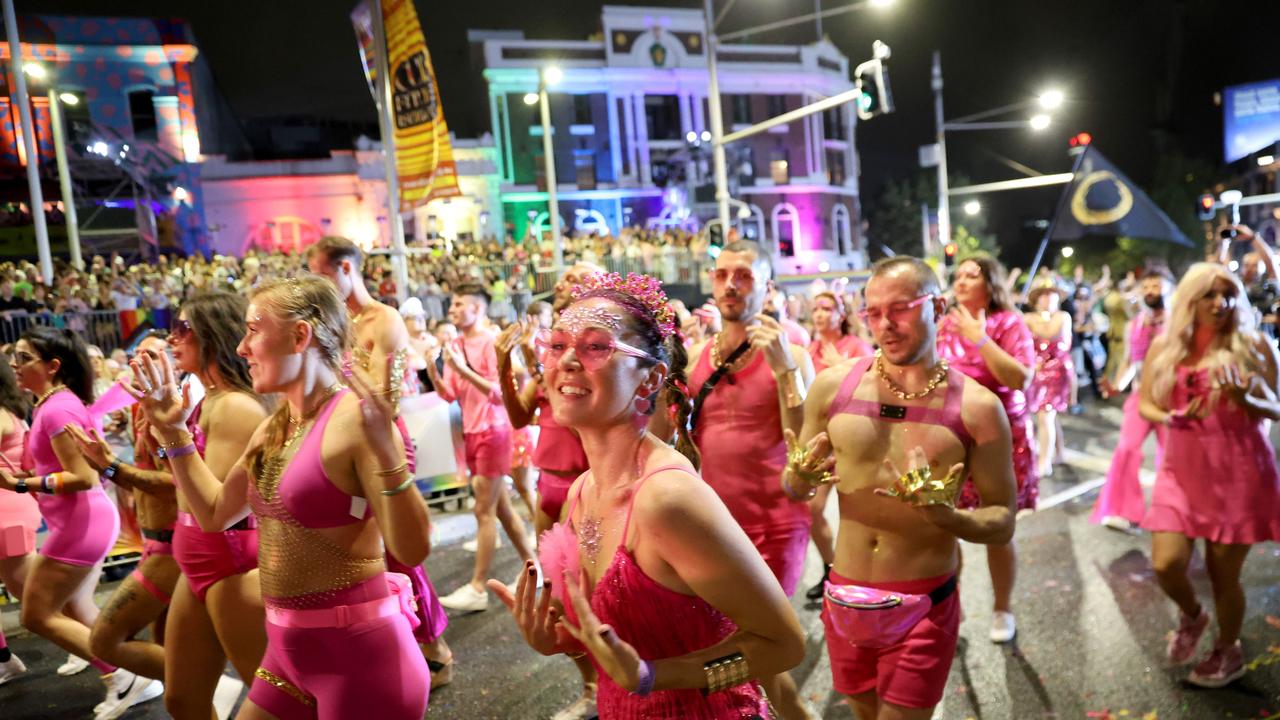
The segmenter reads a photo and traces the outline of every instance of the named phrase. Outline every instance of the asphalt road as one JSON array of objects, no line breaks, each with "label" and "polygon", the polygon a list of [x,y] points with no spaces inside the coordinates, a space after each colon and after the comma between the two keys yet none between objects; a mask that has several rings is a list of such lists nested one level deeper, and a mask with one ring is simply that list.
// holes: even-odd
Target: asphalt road
[{"label": "asphalt road", "polygon": [[[1280,720],[1280,544],[1254,547],[1243,572],[1249,607],[1243,630],[1245,656],[1254,668],[1241,680],[1222,690],[1199,690],[1183,683],[1187,670],[1168,668],[1164,659],[1165,636],[1174,626],[1177,611],[1156,586],[1149,562],[1149,536],[1124,534],[1089,525],[1087,518],[1114,439],[1120,411],[1104,405],[1067,420],[1068,464],[1042,485],[1042,509],[1019,520],[1020,575],[1014,601],[1020,630],[1016,644],[997,646],[987,640],[991,602],[983,548],[966,546],[961,591],[966,617],[946,696],[935,717],[947,720],[1098,718],[1146,720],[1245,718]],[[427,717],[435,720],[546,719],[577,696],[576,672],[564,658],[543,658],[524,646],[507,614],[495,599],[487,612],[452,618],[446,637],[458,656],[456,681],[434,691]],[[13,607],[1,613],[13,648],[31,667],[30,673],[0,688],[0,720],[24,720],[91,717],[90,708],[101,699],[101,686],[90,670],[68,680],[53,673],[66,654],[16,628]],[[794,674],[817,717],[848,720],[854,714],[833,693],[817,606],[807,605],[799,592],[795,605],[808,632],[809,654]],[[449,592],[469,577],[472,556],[461,549],[461,542],[474,532],[474,522],[463,512],[437,515],[440,537],[427,566],[441,594]],[[493,571],[498,578],[512,578],[519,567],[516,555],[505,542]],[[241,687],[230,672],[220,691],[220,715],[232,710]],[[132,719],[168,717],[157,700],[125,714]],[[1212,602],[1202,561],[1193,567],[1194,582],[1208,604]],[[812,549],[804,587],[815,581],[821,569]]]}]

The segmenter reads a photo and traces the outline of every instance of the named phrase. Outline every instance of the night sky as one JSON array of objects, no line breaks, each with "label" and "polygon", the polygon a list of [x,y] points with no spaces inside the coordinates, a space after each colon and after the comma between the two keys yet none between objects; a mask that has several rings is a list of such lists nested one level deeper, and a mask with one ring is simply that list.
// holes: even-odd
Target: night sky
[{"label": "night sky", "polygon": [[[1069,99],[1049,130],[958,133],[948,135],[951,171],[979,182],[1018,177],[992,155],[1002,155],[1046,173],[1069,171],[1066,140],[1080,130],[1092,133],[1096,146],[1140,184],[1149,183],[1158,153],[1169,148],[1221,164],[1221,109],[1214,106],[1214,93],[1227,85],[1280,77],[1280,2],[1191,0],[899,0],[891,8],[862,10],[825,20],[824,32],[855,64],[869,56],[872,40],[883,39],[894,50],[890,67],[897,112],[860,125],[857,138],[862,158],[864,199],[874,198],[887,179],[914,173],[917,146],[933,141],[933,109],[929,78],[931,52],[941,49],[946,80],[946,115],[953,118],[1032,97],[1043,87],[1060,87]],[[236,114],[245,119],[306,115],[375,124],[372,102],[361,73],[349,18],[352,0],[312,0],[304,5],[269,0],[202,2],[135,0],[107,5],[93,0],[16,0],[18,13],[101,14],[107,6],[116,14],[183,17],[189,21],[221,89]],[[417,1],[418,9],[436,68],[450,128],[462,137],[474,137],[488,128],[481,69],[471,65],[466,36],[467,28],[521,29],[531,39],[583,39],[599,29],[599,3],[580,0],[533,2],[525,0]],[[1026,220],[1051,214],[1058,190],[1012,192],[983,198],[996,233],[1009,246]],[[812,12],[814,0],[737,0],[721,29],[726,31]],[[816,38],[812,22],[760,39],[765,42],[806,43]],[[701,7],[699,1],[616,2],[618,5]],[[839,7],[837,0],[823,0],[824,8]]]}]

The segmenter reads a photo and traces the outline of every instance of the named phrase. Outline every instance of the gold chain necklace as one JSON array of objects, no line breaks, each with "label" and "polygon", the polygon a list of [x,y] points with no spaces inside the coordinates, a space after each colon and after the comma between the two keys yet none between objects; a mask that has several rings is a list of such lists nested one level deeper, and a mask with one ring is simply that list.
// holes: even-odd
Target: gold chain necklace
[{"label": "gold chain necklace", "polygon": [[42,403],[54,394],[67,388],[64,384],[59,384],[52,387],[40,395],[35,402],[34,407],[38,408]]},{"label": "gold chain necklace", "polygon": [[288,421],[295,429],[291,435],[281,448],[281,453],[300,438],[308,424],[336,393],[341,390],[344,386],[340,384],[336,384],[327,389],[325,394],[313,407],[310,411],[304,412],[302,416],[296,419],[290,414]]},{"label": "gold chain necklace", "polygon": [[[710,353],[710,357],[713,368],[722,366],[721,353],[719,345],[721,333],[717,333],[713,336]],[[735,360],[734,365],[740,365],[750,352],[744,352],[742,356]]]},{"label": "gold chain necklace", "polygon": [[922,398],[928,395],[946,378],[949,368],[948,363],[944,360],[939,361],[924,389],[917,392],[908,392],[892,380],[885,370],[881,351],[877,350],[875,354],[875,364],[877,375],[884,381],[888,388],[894,395],[903,400],[913,400]]}]

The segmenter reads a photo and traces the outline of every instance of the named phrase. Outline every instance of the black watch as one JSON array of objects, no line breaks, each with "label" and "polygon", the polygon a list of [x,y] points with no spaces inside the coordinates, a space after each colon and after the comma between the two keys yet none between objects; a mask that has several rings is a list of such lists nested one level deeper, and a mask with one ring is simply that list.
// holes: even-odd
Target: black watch
[{"label": "black watch", "polygon": [[102,471],[101,476],[110,480],[114,478],[118,472],[120,465],[120,461],[117,459],[112,462]]},{"label": "black watch", "polygon": [[20,477],[16,479],[14,491],[21,494],[24,494],[30,492],[25,477]]}]

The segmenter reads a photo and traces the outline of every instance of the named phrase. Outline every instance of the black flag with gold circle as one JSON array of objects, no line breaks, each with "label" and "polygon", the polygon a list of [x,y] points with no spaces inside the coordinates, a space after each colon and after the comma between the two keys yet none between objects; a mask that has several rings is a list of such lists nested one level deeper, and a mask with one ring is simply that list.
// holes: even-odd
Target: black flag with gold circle
[{"label": "black flag with gold circle", "polygon": [[1146,194],[1093,146],[1089,146],[1077,163],[1073,178],[1062,196],[1049,238],[1049,242],[1072,241],[1089,236],[1124,236],[1165,241],[1189,247],[1194,247],[1186,236]]}]

